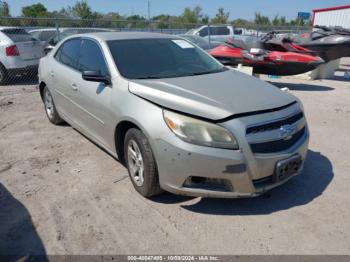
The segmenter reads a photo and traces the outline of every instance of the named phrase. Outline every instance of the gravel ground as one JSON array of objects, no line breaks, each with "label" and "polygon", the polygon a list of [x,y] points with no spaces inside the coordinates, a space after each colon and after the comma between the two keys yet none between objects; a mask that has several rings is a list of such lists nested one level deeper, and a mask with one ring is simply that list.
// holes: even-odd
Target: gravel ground
[{"label": "gravel ground", "polygon": [[[342,80],[340,71],[337,80],[314,81],[274,79],[277,85],[288,88],[303,101],[311,132],[310,149],[303,174],[264,196],[253,199],[207,199],[183,197],[166,194],[147,201],[135,192],[123,166],[68,125],[56,127],[50,124],[46,118],[37,89],[32,85],[24,85],[0,87],[0,254],[185,254],[350,254],[350,160],[349,155],[350,141],[349,137],[350,121],[350,82]],[[350,69],[349,59],[342,63]]]}]

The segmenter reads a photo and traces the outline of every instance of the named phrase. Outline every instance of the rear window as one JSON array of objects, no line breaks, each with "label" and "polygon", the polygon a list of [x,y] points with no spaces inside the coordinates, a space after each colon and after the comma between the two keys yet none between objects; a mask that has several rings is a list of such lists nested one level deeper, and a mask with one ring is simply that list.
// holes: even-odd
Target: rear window
[{"label": "rear window", "polygon": [[32,41],[36,41],[37,39],[23,29],[3,29],[2,32],[14,42],[23,42]]}]

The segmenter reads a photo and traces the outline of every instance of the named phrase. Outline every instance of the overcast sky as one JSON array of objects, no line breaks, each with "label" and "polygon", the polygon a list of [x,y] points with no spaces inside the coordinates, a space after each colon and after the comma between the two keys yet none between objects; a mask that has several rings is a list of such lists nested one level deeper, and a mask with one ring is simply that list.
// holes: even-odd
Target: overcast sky
[{"label": "overcast sky", "polygon": [[[291,0],[287,1],[283,0],[150,0],[151,4],[151,17],[163,13],[173,15],[180,15],[185,7],[193,7],[199,4],[203,9],[203,13],[207,14],[211,17],[215,15],[216,11],[219,7],[223,7],[230,12],[230,19],[242,18],[247,19],[253,19],[255,11],[259,11],[263,14],[272,17],[277,14],[285,16],[289,19],[296,17],[298,12],[311,12],[312,9],[350,4],[350,0]],[[147,0],[88,0],[89,5],[96,11],[105,13],[112,11],[127,15],[136,14],[147,16]],[[40,2],[47,7],[49,11],[56,10],[69,5],[73,6],[76,0],[7,0],[10,7],[11,14],[16,16],[21,14],[21,7]]]}]

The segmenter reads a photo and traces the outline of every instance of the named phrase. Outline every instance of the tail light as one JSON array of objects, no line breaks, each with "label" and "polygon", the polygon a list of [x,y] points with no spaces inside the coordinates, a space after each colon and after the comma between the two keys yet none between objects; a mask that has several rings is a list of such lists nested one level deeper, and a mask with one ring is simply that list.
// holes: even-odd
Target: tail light
[{"label": "tail light", "polygon": [[19,52],[17,46],[15,45],[13,45],[6,48],[6,56],[19,56]]}]

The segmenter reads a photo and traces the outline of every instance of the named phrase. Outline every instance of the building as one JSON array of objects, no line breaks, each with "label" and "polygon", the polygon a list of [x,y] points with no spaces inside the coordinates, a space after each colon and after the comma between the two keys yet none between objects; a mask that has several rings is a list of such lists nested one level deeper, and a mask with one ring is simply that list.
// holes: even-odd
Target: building
[{"label": "building", "polygon": [[350,5],[345,5],[347,6],[339,6],[313,10],[312,26],[317,26],[315,25],[324,26],[339,26],[350,29]]}]

